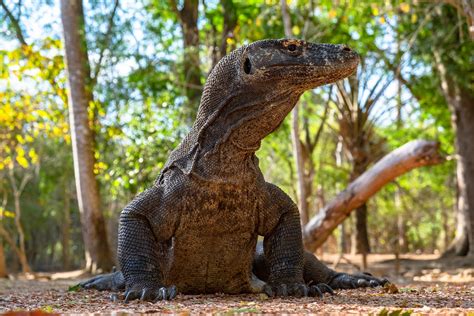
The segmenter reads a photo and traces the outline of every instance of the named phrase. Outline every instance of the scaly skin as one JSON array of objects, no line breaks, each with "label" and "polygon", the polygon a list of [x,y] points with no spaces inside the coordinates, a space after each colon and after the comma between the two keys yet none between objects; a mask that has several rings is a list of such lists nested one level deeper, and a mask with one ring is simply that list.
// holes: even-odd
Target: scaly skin
[{"label": "scaly skin", "polygon": [[[191,131],[172,153],[164,168],[153,186],[136,197],[121,213],[119,234],[118,255],[121,272],[97,277],[83,284],[86,288],[117,289],[126,287],[126,301],[139,298],[143,300],[172,299],[178,290],[182,293],[231,293],[264,292],[272,296],[294,296],[319,295],[334,288],[381,285],[384,281],[367,275],[355,276],[337,273],[323,265],[312,254],[304,253],[298,209],[291,199],[276,186],[265,181],[259,167],[255,153],[264,137],[277,129],[304,91],[345,78],[356,69],[359,59],[357,54],[344,45],[314,44],[298,40],[262,40],[240,48],[223,58],[212,71],[207,81],[196,120]],[[256,248],[258,235],[265,237],[262,245]]]}]

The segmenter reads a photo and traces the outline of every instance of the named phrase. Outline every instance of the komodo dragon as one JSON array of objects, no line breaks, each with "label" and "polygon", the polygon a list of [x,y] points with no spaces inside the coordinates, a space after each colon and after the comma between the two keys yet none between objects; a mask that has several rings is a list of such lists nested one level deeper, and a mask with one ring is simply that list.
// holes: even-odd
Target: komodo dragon
[{"label": "komodo dragon", "polygon": [[[271,296],[313,296],[339,288],[350,288],[382,285],[386,282],[366,274],[352,275],[335,272],[324,265],[312,254],[304,252],[298,207],[279,187],[265,181],[255,155],[263,139],[278,128],[304,91],[343,79],[353,73],[359,62],[358,54],[345,45],[315,44],[299,40],[283,39],[279,40],[261,40],[237,49],[222,59],[211,72],[205,86],[196,120],[190,132],[172,153],[153,186],[137,196],[121,213],[118,243],[118,256],[121,272],[98,276],[81,284],[86,288],[107,289],[125,289],[125,300],[141,299],[146,300],[171,299],[178,293],[253,293],[264,292]],[[258,236],[263,236],[263,243],[256,246]]]}]

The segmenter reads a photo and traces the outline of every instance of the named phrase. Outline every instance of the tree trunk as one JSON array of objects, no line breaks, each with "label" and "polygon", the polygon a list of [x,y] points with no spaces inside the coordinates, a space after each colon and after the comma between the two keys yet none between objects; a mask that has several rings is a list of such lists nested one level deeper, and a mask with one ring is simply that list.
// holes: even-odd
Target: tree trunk
[{"label": "tree trunk", "polygon": [[183,44],[184,52],[183,61],[185,86],[185,93],[188,101],[188,105],[185,110],[186,118],[189,122],[191,124],[197,112],[202,92],[201,75],[199,52],[199,40],[198,17],[199,0],[184,0],[183,3],[182,10],[178,9],[178,4],[176,0],[172,0],[171,5],[179,20],[183,36]]},{"label": "tree trunk", "polygon": [[446,256],[452,254],[463,256],[466,255],[474,255],[474,147],[474,143],[472,139],[474,134],[474,93],[456,82],[449,74],[447,68],[444,64],[439,51],[434,50],[433,54],[436,64],[436,68],[439,74],[441,82],[441,90],[450,108],[452,123],[455,133],[455,143],[457,158],[457,180],[458,188],[456,237],[444,255]]},{"label": "tree trunk", "polygon": [[413,169],[418,167],[438,164],[445,161],[439,152],[439,145],[437,142],[421,140],[416,140],[408,143],[391,152],[379,161],[371,168],[354,181],[322,210],[319,214],[311,219],[309,223],[305,226],[303,235],[305,246],[308,250],[313,251],[320,247],[338,225],[349,216],[350,212],[364,204],[372,196],[388,183],[397,177]]},{"label": "tree trunk", "polygon": [[452,245],[455,255],[474,255],[474,157],[474,144],[473,140],[474,130],[474,96],[469,94],[469,92],[459,87],[458,104],[451,104],[453,124],[456,135],[457,173],[458,190],[459,192],[457,204],[457,218],[456,237]]},{"label": "tree trunk", "polygon": [[21,222],[21,216],[20,195],[18,194],[14,194],[15,216],[15,226],[17,230],[19,239],[19,258],[22,268],[22,272],[26,273],[30,273],[31,269],[28,263],[25,246],[25,236],[23,228]]},{"label": "tree trunk", "polygon": [[[302,226],[306,225],[309,219],[309,214],[307,194],[307,186],[305,182],[305,176],[304,169],[305,163],[303,155],[303,151],[300,139],[299,116],[299,105],[297,104],[293,109],[291,115],[292,126],[291,131],[291,135],[293,150],[293,154],[296,165],[298,186],[298,206],[300,214],[300,219]],[[290,16],[288,10],[286,0],[281,0],[280,2],[285,35],[288,38],[293,38],[293,35]]]},{"label": "tree trunk", "polygon": [[237,24],[237,11],[233,2],[233,0],[219,0],[223,10],[223,28],[221,42],[219,51],[220,55],[220,59],[226,55],[227,51],[228,44],[227,43],[227,39],[233,37],[233,32]]},{"label": "tree trunk", "polygon": [[0,235],[9,245],[16,255],[16,257],[20,262],[21,267],[23,272],[31,272],[31,269],[26,259],[26,255],[21,253],[20,249],[19,249],[8,231],[0,224]]},{"label": "tree trunk", "polygon": [[83,6],[81,0],[61,0],[61,16],[64,34],[64,41],[69,88],[69,109],[76,188],[86,253],[87,269],[93,270],[97,268],[108,270],[112,267],[113,262],[107,240],[104,218],[100,208],[100,198],[98,184],[93,171],[94,165],[93,138],[88,115],[88,107],[93,101],[90,72],[85,34]]},{"label": "tree trunk", "polygon": [[6,268],[5,252],[4,251],[3,240],[4,239],[0,238],[0,278],[5,278],[8,276],[8,272]]},{"label": "tree trunk", "polygon": [[17,255],[20,262],[22,268],[22,272],[27,273],[31,272],[31,269],[27,259],[25,245],[25,235],[23,227],[21,223],[21,207],[20,198],[23,191],[26,185],[31,178],[30,174],[26,173],[19,184],[17,184],[14,173],[13,168],[9,169],[9,173],[8,173],[13,193],[14,203],[14,211],[15,213],[14,222],[18,235],[18,240]]},{"label": "tree trunk", "polygon": [[[370,253],[370,247],[368,235],[367,220],[367,206],[365,203],[359,207],[355,210],[355,214],[352,249],[352,254],[360,254],[365,255]],[[367,159],[359,159],[354,161],[353,162],[353,171],[350,178],[352,182],[358,177],[366,171],[367,167]],[[353,148],[353,151],[362,152],[364,151]],[[352,156],[356,156],[353,153]]]},{"label": "tree trunk", "polygon": [[368,235],[367,222],[367,206],[364,202],[364,204],[357,208],[355,212],[355,243],[356,241],[355,248],[355,254],[366,254],[370,253],[370,247]]},{"label": "tree trunk", "polygon": [[62,263],[64,271],[70,270],[71,266],[70,255],[70,231],[71,225],[70,202],[70,195],[68,185],[66,184],[64,192],[64,208],[63,212],[62,231]]}]

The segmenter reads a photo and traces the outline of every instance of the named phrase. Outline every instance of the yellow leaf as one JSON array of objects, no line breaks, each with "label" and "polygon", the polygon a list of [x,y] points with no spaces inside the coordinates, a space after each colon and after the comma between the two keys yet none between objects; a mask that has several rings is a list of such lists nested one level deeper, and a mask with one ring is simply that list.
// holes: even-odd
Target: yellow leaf
[{"label": "yellow leaf", "polygon": [[410,8],[410,4],[408,3],[401,3],[400,6],[401,11],[405,13],[409,12]]},{"label": "yellow leaf", "polygon": [[54,136],[60,136],[61,134],[61,129],[59,127],[55,126],[53,127],[53,131],[52,131]]},{"label": "yellow leaf", "polygon": [[381,24],[385,24],[386,21],[384,17],[382,15],[379,19],[379,21]]},{"label": "yellow leaf", "polygon": [[411,17],[411,21],[412,23],[416,23],[418,19],[417,15],[415,14],[414,13]]},{"label": "yellow leaf", "polygon": [[13,168],[13,164],[12,160],[10,156],[9,156],[5,158],[4,160],[4,164],[6,167],[7,165],[9,169],[12,169]]},{"label": "yellow leaf", "polygon": [[374,16],[380,15],[379,14],[379,10],[377,6],[373,5],[372,8],[372,12]]},{"label": "yellow leaf", "polygon": [[36,113],[42,118],[48,118],[48,113],[46,111],[42,110],[37,110]]},{"label": "yellow leaf", "polygon": [[21,144],[24,144],[25,143],[25,139],[21,136],[23,135],[16,135],[16,137],[17,141]]},{"label": "yellow leaf", "polygon": [[25,136],[26,141],[30,143],[34,141],[32,140],[34,140],[32,136],[28,135]]},{"label": "yellow leaf", "polygon": [[31,159],[32,164],[33,163],[36,163],[38,160],[38,156],[33,148],[31,150],[30,148],[28,155]]},{"label": "yellow leaf", "polygon": [[17,161],[19,165],[26,169],[29,166],[28,162],[24,156],[18,156],[16,157],[16,161]]},{"label": "yellow leaf", "polygon": [[16,150],[17,155],[21,157],[24,157],[25,153],[24,149],[20,146],[16,146],[15,150]]},{"label": "yellow leaf", "polygon": [[233,38],[229,37],[226,39],[227,44],[229,45],[233,45],[235,42]]},{"label": "yellow leaf", "polygon": [[0,218],[3,217],[8,217],[13,218],[15,217],[15,213],[11,212],[7,210],[2,207],[0,207]]},{"label": "yellow leaf", "polygon": [[294,27],[293,25],[292,32],[294,35],[299,35],[300,33],[300,29],[299,27],[295,25]]},{"label": "yellow leaf", "polygon": [[338,15],[337,14],[336,10],[332,9],[331,8],[328,14],[330,18],[334,18]]}]

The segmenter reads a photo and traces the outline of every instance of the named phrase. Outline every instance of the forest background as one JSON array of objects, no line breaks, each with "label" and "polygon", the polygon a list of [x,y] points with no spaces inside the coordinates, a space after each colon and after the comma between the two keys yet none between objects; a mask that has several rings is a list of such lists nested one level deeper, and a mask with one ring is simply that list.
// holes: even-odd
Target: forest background
[{"label": "forest background", "polygon": [[[434,166],[415,169],[389,183],[345,220],[318,251],[325,252],[473,254],[474,216],[474,25],[474,10],[469,1],[458,0],[430,1],[278,1],[192,0],[92,1],[67,9],[65,3],[51,0],[13,1],[0,0],[0,276],[18,272],[71,270],[82,267],[107,270],[115,263],[117,220],[121,210],[137,193],[152,185],[170,153],[188,131],[195,116],[206,77],[221,57],[237,47],[260,39],[292,36],[314,42],[343,43],[360,52],[361,64],[356,74],[344,82],[316,89],[303,95],[297,108],[278,131],[268,137],[257,154],[266,179],[280,186],[298,203],[304,224],[326,206],[350,183],[391,151],[415,139],[436,140],[446,159]],[[67,74],[66,67],[81,69],[85,88],[78,104],[70,92],[78,88]],[[68,14],[85,22],[68,26]],[[73,61],[69,53],[82,52],[82,58]],[[87,185],[79,198],[76,192],[81,183]],[[79,35],[79,41],[68,41],[68,35]],[[83,118],[70,124],[71,115]],[[74,157],[79,171],[75,176]]]}]

